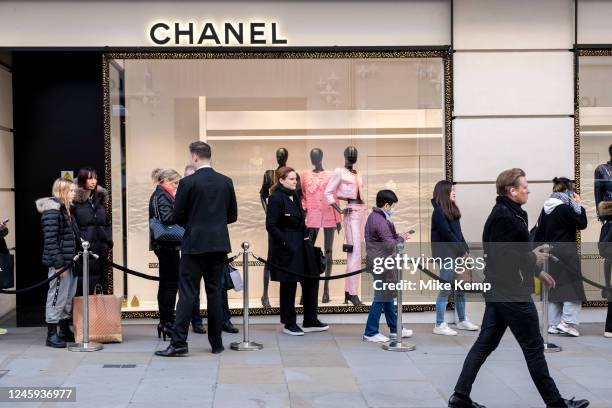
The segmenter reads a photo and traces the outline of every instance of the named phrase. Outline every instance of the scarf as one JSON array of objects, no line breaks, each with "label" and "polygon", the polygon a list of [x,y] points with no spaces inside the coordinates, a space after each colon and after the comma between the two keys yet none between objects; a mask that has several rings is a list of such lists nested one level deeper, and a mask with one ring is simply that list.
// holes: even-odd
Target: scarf
[{"label": "scarf", "polygon": [[581,206],[576,201],[571,199],[569,195],[567,193],[557,192],[553,192],[550,197],[552,199],[560,200],[563,204],[566,204],[571,206],[575,213],[580,214],[581,214],[582,210]]}]

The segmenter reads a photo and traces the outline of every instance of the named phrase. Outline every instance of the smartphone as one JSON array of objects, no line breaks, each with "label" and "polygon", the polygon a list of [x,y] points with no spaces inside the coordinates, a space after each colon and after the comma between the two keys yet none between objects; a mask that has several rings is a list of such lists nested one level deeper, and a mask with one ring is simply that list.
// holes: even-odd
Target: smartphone
[{"label": "smartphone", "polygon": [[411,235],[416,233],[417,232],[413,229],[412,229],[408,231],[408,235],[409,234]]},{"label": "smartphone", "polygon": [[9,218],[6,219],[1,223],[6,224],[9,222]]}]

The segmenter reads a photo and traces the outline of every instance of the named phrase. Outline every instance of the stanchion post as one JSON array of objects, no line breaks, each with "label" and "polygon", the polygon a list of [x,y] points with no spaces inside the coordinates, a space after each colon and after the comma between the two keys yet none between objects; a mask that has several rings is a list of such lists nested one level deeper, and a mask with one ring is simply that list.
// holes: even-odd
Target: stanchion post
[{"label": "stanchion post", "polygon": [[232,350],[241,351],[254,351],[263,349],[263,345],[259,343],[250,341],[249,324],[249,274],[248,270],[249,250],[250,246],[248,242],[242,242],[243,256],[243,342],[233,342],[230,346]]},{"label": "stanchion post", "polygon": [[[89,249],[90,245],[88,241],[83,241],[82,244],[83,250],[82,254],[83,262],[83,282],[82,287],[83,295],[82,299],[83,309],[83,339],[82,343],[77,343],[69,347],[69,350],[75,352],[88,352],[101,350],[103,346],[101,343],[89,342],[89,313],[88,296],[89,288],[89,258],[90,254]],[[97,255],[93,254],[97,259]]]},{"label": "stanchion post", "polygon": [[[403,317],[402,282],[402,276],[403,268],[397,268],[397,280],[398,284],[397,295],[397,315],[396,338],[387,344],[383,344],[382,348],[388,351],[405,352],[414,350],[416,348],[415,344],[402,341]],[[396,254],[403,253],[405,244],[401,243],[396,246]]]},{"label": "stanchion post", "polygon": [[[549,319],[548,318],[548,302],[549,304],[548,295],[548,287],[541,282],[542,311],[542,319],[541,330],[544,343],[544,352],[558,352],[562,351],[562,347],[553,343],[549,343],[548,338],[549,335],[548,330]],[[549,267],[549,258],[546,258],[543,265],[543,272],[548,273]],[[547,244],[543,244],[543,252],[550,253],[551,246]]]}]

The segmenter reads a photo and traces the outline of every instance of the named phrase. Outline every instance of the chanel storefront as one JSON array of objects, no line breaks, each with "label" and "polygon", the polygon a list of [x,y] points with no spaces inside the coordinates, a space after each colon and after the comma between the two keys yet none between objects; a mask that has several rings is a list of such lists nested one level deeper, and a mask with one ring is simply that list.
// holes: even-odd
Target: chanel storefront
[{"label": "chanel storefront", "polygon": [[[148,202],[154,187],[150,174],[154,168],[172,168],[182,173],[188,161],[187,144],[198,139],[211,144],[214,168],[233,178],[239,206],[239,221],[229,227],[234,254],[246,240],[256,255],[267,256],[264,173],[278,168],[278,149],[288,152],[287,164],[301,173],[304,194],[319,194],[330,173],[344,166],[344,148],[355,146],[365,206],[372,208],[377,190],[388,188],[396,192],[400,201],[393,219],[398,231],[416,230],[411,240],[418,255],[430,253],[431,190],[439,179],[456,181],[457,198],[463,214],[462,223],[467,241],[477,242],[495,197],[494,180],[499,171],[511,167],[524,167],[531,184],[531,196],[527,208],[532,226],[550,190],[552,177],[564,176],[577,179],[591,224],[582,237],[583,274],[603,283],[603,263],[596,250],[599,227],[594,210],[593,168],[608,160],[607,146],[612,142],[607,111],[612,94],[605,85],[612,68],[607,44],[612,43],[612,31],[597,18],[608,5],[595,1],[461,1],[439,0],[432,1],[228,2],[6,2],[0,6],[0,34],[2,50],[14,56],[13,90],[22,89],[18,70],[30,54],[45,52],[99,57],[95,70],[99,80],[99,129],[81,137],[83,159],[64,164],[56,155],[50,171],[75,170],[94,162],[112,198],[107,208],[113,222],[113,261],[140,272],[157,275],[157,257],[149,251]],[[157,283],[109,270],[114,295],[125,297],[123,311],[127,317],[157,316]],[[267,287],[262,263],[250,259],[250,304],[255,314],[277,314],[279,288],[274,281]],[[332,275],[347,272],[347,229],[321,225],[316,244],[332,251]],[[368,308],[344,303],[345,280],[331,280],[327,289],[321,284],[319,302],[322,313],[365,312]],[[408,291],[404,298],[406,311],[434,310],[435,290]],[[28,196],[15,185],[14,199],[18,221],[37,215],[27,204]],[[16,226],[18,246],[38,248],[33,222],[25,223],[23,235]],[[15,181],[25,165],[27,142],[15,143]],[[367,304],[372,298],[371,278],[363,273],[358,280],[359,296]],[[603,304],[599,290],[585,286],[590,307]],[[35,272],[22,273],[18,267],[17,287],[39,280]],[[241,314],[242,294],[229,291],[232,313]],[[15,116],[23,122],[31,116],[15,96]],[[87,119],[77,114],[69,118],[76,124]],[[50,185],[55,173],[39,181]],[[16,26],[28,20],[28,31]],[[35,270],[35,261],[22,261]],[[428,279],[418,274],[409,279]]]}]

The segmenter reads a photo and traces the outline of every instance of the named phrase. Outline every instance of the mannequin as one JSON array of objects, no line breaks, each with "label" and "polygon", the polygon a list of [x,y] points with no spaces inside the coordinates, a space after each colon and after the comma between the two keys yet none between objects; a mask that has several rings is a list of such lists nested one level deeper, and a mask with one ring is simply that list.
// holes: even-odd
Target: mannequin
[{"label": "mannequin", "polygon": [[[270,195],[270,188],[277,183],[278,179],[276,172],[279,168],[286,166],[289,154],[287,149],[283,147],[277,149],[276,154],[276,158],[278,166],[276,170],[266,170],[264,174],[262,185],[260,192],[260,199],[264,212],[267,212],[267,200]],[[264,283],[263,292],[261,299],[262,305],[265,308],[270,308],[271,306],[269,302],[268,291],[270,276],[270,271],[268,266],[264,266],[263,283]],[[297,194],[301,193],[300,179],[298,175],[297,180],[298,184],[296,190]]]},{"label": "mannequin", "polygon": [[601,164],[595,169],[594,176],[594,187],[596,209],[601,201],[612,201],[612,143],[609,147],[608,151],[610,158],[608,162]]},{"label": "mannequin", "polygon": [[[325,197],[328,204],[339,214],[344,214],[343,221],[345,232],[345,244],[342,249],[347,253],[347,272],[352,272],[361,269],[361,249],[364,238],[365,218],[367,210],[363,200],[361,173],[353,167],[357,160],[358,152],[355,146],[349,146],[344,150],[345,166],[334,170],[325,190]],[[351,302],[355,306],[363,304],[359,298],[359,274],[345,278],[345,303]],[[346,207],[342,210],[335,199],[346,201]]]},{"label": "mannequin", "polygon": [[[320,229],[324,228],[324,249],[327,265],[325,274],[330,277],[332,268],[332,252],[334,237],[334,228],[339,233],[341,229],[340,214],[327,204],[324,194],[325,189],[332,174],[332,172],[324,170],[322,165],[323,153],[321,149],[317,148],[313,148],[310,153],[311,162],[314,166],[313,170],[302,172],[300,177],[303,195],[302,200],[302,205],[306,213],[306,225],[308,228],[310,241],[315,243]],[[322,298],[322,303],[329,303],[329,281],[325,280]],[[335,203],[338,203],[336,198]]]},{"label": "mannequin", "polygon": [[[601,219],[599,212],[599,203],[603,201],[612,201],[612,143],[608,149],[610,159],[608,162],[600,164],[595,170],[594,175],[594,190],[596,209],[598,217]],[[607,260],[604,263],[604,278],[606,286],[610,286],[612,278],[612,263]],[[607,298],[604,292],[602,291],[602,297]]]}]

